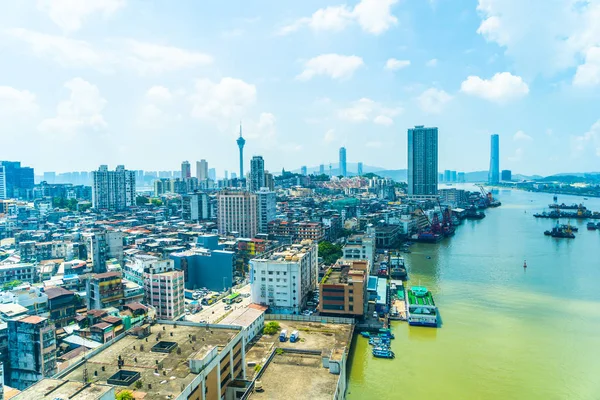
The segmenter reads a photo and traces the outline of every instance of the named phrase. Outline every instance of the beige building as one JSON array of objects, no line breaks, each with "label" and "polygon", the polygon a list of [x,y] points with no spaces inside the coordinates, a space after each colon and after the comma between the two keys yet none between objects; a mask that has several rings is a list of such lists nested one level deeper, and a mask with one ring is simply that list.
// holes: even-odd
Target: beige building
[{"label": "beige building", "polygon": [[254,238],[257,233],[258,228],[257,211],[257,198],[255,194],[245,191],[222,191],[217,195],[218,205],[218,226],[219,234],[228,234],[233,232],[237,232],[242,237]]},{"label": "beige building", "polygon": [[164,272],[154,273],[151,269],[150,272],[144,273],[144,290],[145,304],[152,306],[156,309],[156,318],[163,320],[174,320],[184,315],[185,306],[184,287],[184,272],[175,270]]},{"label": "beige building", "polygon": [[320,302],[318,307],[319,313],[352,316],[359,316],[364,315],[366,287],[366,282],[368,277],[369,263],[367,260],[346,261],[342,260],[329,269],[319,284],[320,294]]}]

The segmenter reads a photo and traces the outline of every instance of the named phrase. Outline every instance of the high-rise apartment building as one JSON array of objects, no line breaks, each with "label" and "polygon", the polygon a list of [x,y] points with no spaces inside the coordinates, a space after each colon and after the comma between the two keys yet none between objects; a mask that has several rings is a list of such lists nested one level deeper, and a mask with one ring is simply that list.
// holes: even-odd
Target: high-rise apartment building
[{"label": "high-rise apartment building", "polygon": [[236,232],[242,237],[252,238],[256,235],[258,227],[257,220],[257,196],[251,192],[241,191],[222,191],[217,195],[218,211],[218,230],[220,234],[227,234],[232,232]]},{"label": "high-rise apartment building", "polygon": [[304,305],[309,295],[317,286],[318,274],[318,250],[316,242],[303,241],[304,243],[280,248],[275,251],[268,253],[263,257],[257,258],[250,261],[250,278],[252,302],[258,304],[267,305],[276,313],[299,313]]},{"label": "high-rise apartment building", "polygon": [[91,268],[94,273],[101,273],[106,271],[107,260],[112,259],[116,259],[121,265],[123,261],[123,232],[117,231],[106,231],[102,232],[85,233],[84,235],[88,265],[91,264]]},{"label": "high-rise apartment building", "polygon": [[274,191],[268,190],[265,186],[256,192],[257,198],[258,220],[258,233],[267,234],[268,230],[269,222],[270,222],[276,219],[276,196]]},{"label": "high-rise apartment building", "polygon": [[92,274],[86,281],[87,305],[88,310],[97,309],[101,309],[109,307],[119,307],[124,295],[124,285],[122,281],[122,272],[112,271],[98,274]]},{"label": "high-rise apartment building", "polygon": [[319,169],[319,174],[321,175],[325,174],[325,168],[324,164],[320,164]]},{"label": "high-rise apartment building", "polygon": [[209,194],[202,192],[198,192],[182,196],[182,220],[196,222],[213,218],[211,204]]},{"label": "high-rise apartment building", "polygon": [[497,184],[500,179],[499,154],[499,135],[494,133],[491,137],[491,145],[490,166],[488,180],[489,184]]},{"label": "high-rise apartment building", "polygon": [[301,169],[301,175],[306,176],[308,175],[307,168],[307,166],[302,166]]},{"label": "high-rise apartment building", "polygon": [[154,267],[152,261],[144,269],[143,279],[144,281],[144,293],[145,303],[155,308],[156,312],[156,317],[160,320],[176,320],[185,315],[184,280],[184,272],[180,270],[174,270],[174,260],[167,260],[156,263],[159,267]]},{"label": "high-rise apartment building", "polygon": [[357,174],[358,176],[362,176],[363,174],[363,164],[362,162],[358,162],[357,167]]},{"label": "high-rise apartment building", "polygon": [[189,162],[190,161],[183,161],[181,165],[181,179],[191,178],[191,166]]},{"label": "high-rise apartment building", "polygon": [[341,147],[339,151],[339,175],[346,177],[347,175],[347,168],[346,153],[346,149],[345,147]]},{"label": "high-rise apartment building", "polygon": [[5,171],[5,167],[1,165],[0,166],[0,200],[8,199],[7,198],[6,177]]},{"label": "high-rise apartment building", "polygon": [[0,166],[4,166],[4,182],[6,194],[5,198],[21,198],[28,199],[32,198],[34,185],[34,172],[33,168],[27,167],[22,167],[20,162],[0,161]]},{"label": "high-rise apartment building", "polygon": [[250,176],[248,184],[248,189],[252,192],[257,192],[260,188],[265,187],[265,176],[264,161],[262,156],[255,156],[251,159],[250,170]]},{"label": "high-rise apartment building", "polygon": [[274,191],[275,185],[273,174],[272,174],[267,171],[265,171],[265,182],[264,186],[268,188],[270,191]]},{"label": "high-rise apartment building", "polygon": [[92,202],[93,209],[104,210],[121,211],[133,206],[135,206],[136,194],[136,182],[135,171],[125,170],[123,165],[118,165],[115,171],[109,171],[107,165],[101,165],[98,171],[93,171]]},{"label": "high-rise apartment building", "polygon": [[8,321],[8,349],[9,353],[8,374],[4,381],[12,387],[23,390],[45,377],[50,377],[57,373],[56,356],[56,345],[55,326],[47,318],[36,316],[28,316]]},{"label": "high-rise apartment building", "polygon": [[210,168],[208,171],[208,179],[213,180],[211,181],[215,181],[217,180],[216,173],[216,169],[214,168]]},{"label": "high-rise apartment building", "polygon": [[438,127],[425,127],[421,125],[408,129],[408,196],[422,196],[429,197],[437,195],[438,177]]},{"label": "high-rise apartment building", "polygon": [[196,175],[197,179],[201,182],[205,181],[209,178],[208,173],[208,162],[204,159],[201,160],[197,162],[196,163]]}]

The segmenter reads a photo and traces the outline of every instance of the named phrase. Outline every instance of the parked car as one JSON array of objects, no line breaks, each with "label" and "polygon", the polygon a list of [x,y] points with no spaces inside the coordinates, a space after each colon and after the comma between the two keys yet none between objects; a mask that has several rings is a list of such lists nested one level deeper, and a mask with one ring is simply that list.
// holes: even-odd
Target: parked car
[{"label": "parked car", "polygon": [[230,310],[232,308],[231,305],[227,305],[223,308],[226,310]]}]

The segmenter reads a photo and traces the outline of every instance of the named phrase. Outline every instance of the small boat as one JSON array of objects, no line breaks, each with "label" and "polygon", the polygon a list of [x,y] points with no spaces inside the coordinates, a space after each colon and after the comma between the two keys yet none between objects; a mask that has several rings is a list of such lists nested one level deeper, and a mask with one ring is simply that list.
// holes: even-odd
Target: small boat
[{"label": "small boat", "polygon": [[360,335],[365,338],[370,338],[371,336],[372,335],[368,332],[364,331],[365,332],[360,332]]},{"label": "small boat", "polygon": [[582,198],[585,200],[588,200],[588,198],[586,197]]},{"label": "small boat", "polygon": [[379,358],[384,358],[391,359],[395,358],[395,356],[394,352],[388,349],[373,349],[373,356]]},{"label": "small boat", "polygon": [[527,268],[527,264],[525,260],[524,263],[523,268],[526,269]]},{"label": "small boat", "polygon": [[588,230],[595,230],[597,229],[597,225],[593,222],[588,222],[587,227]]},{"label": "small boat", "polygon": [[426,256],[426,259],[431,259],[431,256]]}]

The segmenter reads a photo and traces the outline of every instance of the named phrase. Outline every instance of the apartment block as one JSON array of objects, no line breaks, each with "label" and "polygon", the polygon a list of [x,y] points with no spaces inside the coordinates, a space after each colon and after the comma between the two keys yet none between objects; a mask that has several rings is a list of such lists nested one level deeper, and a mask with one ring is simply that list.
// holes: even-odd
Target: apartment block
[{"label": "apartment block", "polygon": [[135,171],[126,171],[123,165],[118,165],[115,171],[109,171],[107,165],[102,165],[97,171],[93,171],[92,202],[93,209],[119,211],[125,210],[136,205],[135,201],[136,197],[136,178]]},{"label": "apartment block", "polygon": [[255,194],[245,191],[222,191],[217,195],[218,207],[218,230],[220,234],[229,234],[235,232],[241,236],[251,238],[256,236],[258,228],[257,214],[257,198]]},{"label": "apartment block", "polygon": [[102,309],[108,307],[115,307],[119,306],[124,295],[124,290],[121,273],[119,272],[105,272],[107,273],[93,274],[86,281],[86,290],[88,295],[87,302],[88,310],[97,309]]},{"label": "apartment block", "polygon": [[[162,272],[150,268],[144,275],[144,292],[145,304],[149,305],[155,308],[157,318],[163,320],[175,320],[183,316],[185,308],[184,289],[184,275],[183,271],[174,270]],[[174,262],[170,259],[171,269]]]},{"label": "apartment block", "polygon": [[368,260],[352,261],[346,261],[344,260],[333,266],[328,270],[319,285],[320,293],[320,302],[318,307],[319,313],[351,316],[363,316],[365,308],[366,283],[370,266]]}]

